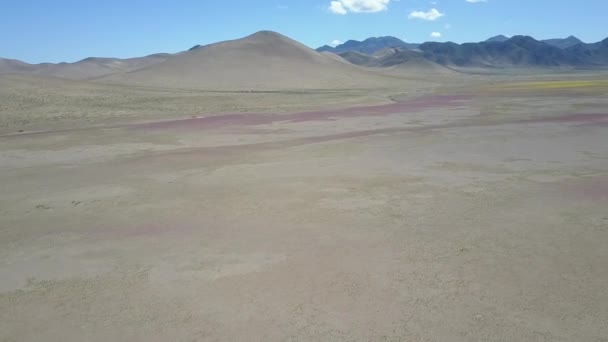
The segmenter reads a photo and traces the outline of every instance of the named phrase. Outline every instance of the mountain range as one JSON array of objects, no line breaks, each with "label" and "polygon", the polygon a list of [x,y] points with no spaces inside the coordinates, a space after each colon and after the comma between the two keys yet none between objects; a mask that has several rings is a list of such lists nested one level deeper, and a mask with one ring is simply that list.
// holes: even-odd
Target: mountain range
[{"label": "mountain range", "polygon": [[579,44],[565,48],[560,48],[545,42],[536,40],[528,36],[515,36],[504,41],[488,41],[477,43],[458,44],[449,42],[445,43],[430,42],[422,44],[419,48],[425,58],[442,65],[464,67],[497,67],[501,68],[514,67],[550,67],[583,68],[604,67],[608,66],[608,39],[594,44]]},{"label": "mountain range", "polygon": [[542,40],[542,42],[544,42],[555,47],[562,48],[560,49],[565,49],[581,44],[585,44],[585,43],[576,37],[572,36],[569,36],[569,37],[561,39],[562,38],[552,39]]},{"label": "mountain range", "polygon": [[363,41],[351,41],[333,48],[323,46],[317,50],[335,52],[352,63],[363,66],[375,66],[379,63],[384,66],[376,57],[388,48],[396,49],[400,52],[390,57],[393,61],[399,58],[404,61],[411,61],[414,56],[410,53],[406,53],[402,50],[410,50],[421,54],[415,58],[422,58],[437,64],[450,67],[480,67],[497,68],[520,67],[546,67],[583,68],[604,67],[608,66],[608,60],[605,56],[605,41],[592,44],[587,44],[573,36],[561,39],[551,39],[539,41],[529,36],[515,36],[510,38],[504,35],[499,35],[478,43],[470,43],[458,44],[451,42],[440,43],[436,42],[429,42],[421,44],[408,44],[394,37],[369,38]]},{"label": "mountain range", "polygon": [[[421,44],[413,43],[407,43],[398,38],[390,36],[383,37],[373,37],[363,40],[363,41],[351,40],[333,47],[328,45],[324,45],[316,49],[320,52],[328,51],[338,54],[350,51],[355,51],[370,55],[387,48],[404,48],[412,50],[418,49]],[[565,38],[561,38],[541,40],[543,42],[549,45],[563,49],[564,49],[585,43],[576,37],[572,36]],[[485,40],[485,42],[504,42],[510,39],[510,38],[504,35],[498,35]]]},{"label": "mountain range", "polygon": [[[575,36],[570,36],[566,38],[561,38],[541,40],[543,42],[547,44],[561,49],[565,49],[581,44],[586,44]],[[509,40],[510,38],[504,35],[500,35],[489,38],[484,42],[504,42]]]},{"label": "mountain range", "polygon": [[406,75],[448,74],[457,72],[467,72],[465,68],[562,68],[573,69],[608,68],[608,39],[593,44],[579,43],[575,36],[559,40],[539,41],[529,36],[495,37],[483,42],[465,44],[429,42],[418,45],[405,43],[393,37],[370,38],[361,42],[351,41],[332,49],[322,48],[316,51],[292,39],[272,31],[261,31],[244,38],[200,46],[195,46],[188,50],[173,54],[157,54],[136,58],[123,59],[113,58],[89,58],[73,63],[53,63],[31,64],[16,60],[0,58],[0,74],[18,74],[131,85],[215,89],[318,89],[342,87],[370,87],[400,82],[397,78]]}]

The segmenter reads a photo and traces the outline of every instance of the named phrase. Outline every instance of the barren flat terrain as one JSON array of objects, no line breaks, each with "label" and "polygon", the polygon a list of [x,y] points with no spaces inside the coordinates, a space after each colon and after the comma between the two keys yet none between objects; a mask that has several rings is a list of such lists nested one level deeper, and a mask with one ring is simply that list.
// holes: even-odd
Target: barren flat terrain
[{"label": "barren flat terrain", "polygon": [[604,74],[551,75],[454,75],[409,79],[382,87],[249,91],[151,87],[6,75],[0,78],[0,341],[15,341],[606,341],[608,310],[608,78]]}]

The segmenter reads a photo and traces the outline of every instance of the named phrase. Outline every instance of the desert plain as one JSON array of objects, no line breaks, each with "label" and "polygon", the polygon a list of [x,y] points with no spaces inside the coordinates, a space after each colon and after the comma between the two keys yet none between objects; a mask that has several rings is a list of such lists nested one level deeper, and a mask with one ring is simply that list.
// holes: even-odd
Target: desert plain
[{"label": "desert plain", "polygon": [[143,76],[138,84],[73,80],[32,75],[0,74],[0,341],[608,341],[608,74],[603,72],[536,72],[495,74],[391,72],[360,86],[332,84],[320,89],[308,84],[258,90],[253,83],[232,89],[161,84]]}]

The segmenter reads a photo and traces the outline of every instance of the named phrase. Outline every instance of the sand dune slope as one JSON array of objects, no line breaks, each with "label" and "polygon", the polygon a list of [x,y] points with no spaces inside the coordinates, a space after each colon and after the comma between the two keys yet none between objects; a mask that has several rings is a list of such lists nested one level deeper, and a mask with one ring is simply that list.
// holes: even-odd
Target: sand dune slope
[{"label": "sand dune slope", "polygon": [[104,78],[103,81],[114,83],[164,86],[191,87],[213,89],[305,89],[358,87],[363,88],[382,84],[386,85],[387,77],[376,74],[342,62],[322,54],[278,33],[267,31],[261,31],[245,38],[203,46],[173,56],[162,63],[133,72],[114,75]]}]

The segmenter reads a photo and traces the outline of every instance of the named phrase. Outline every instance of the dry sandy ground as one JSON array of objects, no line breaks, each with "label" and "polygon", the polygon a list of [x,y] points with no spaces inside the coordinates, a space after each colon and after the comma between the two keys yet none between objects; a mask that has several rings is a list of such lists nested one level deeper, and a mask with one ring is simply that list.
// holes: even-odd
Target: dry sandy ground
[{"label": "dry sandy ground", "polygon": [[[436,93],[402,98],[400,103],[359,109],[299,112],[297,108],[329,105],[329,95],[311,94],[318,101],[306,104],[285,94],[219,94],[237,102],[252,95],[292,108],[286,114],[218,114],[213,117],[140,124],[121,122],[110,127],[105,120],[67,120],[64,131],[0,136],[0,341],[608,341],[608,317],[608,102],[604,85],[565,83],[558,87],[518,84],[507,87],[498,79],[487,83],[438,88]],[[131,122],[140,122],[150,105],[142,100],[140,110],[132,106]],[[333,97],[341,108],[357,101],[345,91]],[[50,125],[32,120],[25,129],[38,130]],[[204,95],[197,94],[190,103],[205,107]],[[91,106],[91,118],[103,117],[103,110]],[[3,112],[5,120],[12,113],[33,113],[14,109]],[[54,104],[60,113],[73,105]],[[89,124],[104,124],[106,128],[83,128]],[[14,133],[15,124],[6,126],[4,133]],[[147,91],[130,89],[125,96]],[[161,118],[160,110],[148,118]],[[184,110],[180,120],[192,114]],[[44,105],[33,112],[43,114]]]},{"label": "dry sandy ground", "polygon": [[[52,130],[103,125],[107,126],[136,121],[165,120],[171,118],[187,118],[200,115],[215,115],[219,113],[257,112],[278,113],[288,111],[297,111],[390,103],[387,94],[396,95],[403,93],[413,96],[431,91],[437,87],[437,81],[430,82],[417,77],[406,79],[400,87],[391,87],[367,89],[331,89],[279,91],[214,91],[191,89],[123,86],[94,83],[53,78],[43,78],[32,76],[7,74],[0,76],[0,135],[28,131]],[[454,83],[458,80],[447,80]]]}]

